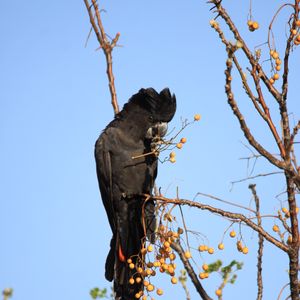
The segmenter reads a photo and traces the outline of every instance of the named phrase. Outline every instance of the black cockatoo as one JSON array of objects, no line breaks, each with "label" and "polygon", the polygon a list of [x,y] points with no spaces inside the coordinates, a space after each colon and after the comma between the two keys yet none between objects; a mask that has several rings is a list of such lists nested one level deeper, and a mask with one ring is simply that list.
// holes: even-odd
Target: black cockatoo
[{"label": "black cockatoo", "polygon": [[131,285],[127,282],[136,270],[129,269],[127,258],[131,258],[136,265],[145,235],[153,242],[155,227],[155,206],[153,201],[147,201],[142,209],[145,199],[141,194],[151,194],[157,174],[157,156],[153,154],[149,155],[142,155],[149,153],[153,150],[153,143],[166,134],[167,124],[174,116],[176,109],[176,100],[175,95],[171,95],[169,89],[165,88],[159,94],[152,88],[142,89],[136,94],[132,96],[124,106],[122,111],[115,116],[114,120],[109,123],[96,142],[95,149],[95,155],[98,180],[102,199],[113,235],[110,244],[110,250],[107,257],[105,267],[105,278],[110,281],[114,280],[115,300],[131,300],[142,287],[137,285]]}]

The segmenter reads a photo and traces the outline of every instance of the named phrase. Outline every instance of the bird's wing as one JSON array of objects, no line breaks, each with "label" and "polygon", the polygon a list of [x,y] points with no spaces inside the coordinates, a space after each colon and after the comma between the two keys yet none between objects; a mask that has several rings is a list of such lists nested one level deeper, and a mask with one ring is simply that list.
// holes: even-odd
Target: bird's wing
[{"label": "bird's wing", "polygon": [[111,154],[109,150],[105,146],[105,136],[106,135],[102,134],[96,143],[95,148],[95,156],[97,169],[97,173],[98,181],[101,193],[101,197],[108,216],[109,223],[114,234],[116,229],[114,210],[113,205],[113,199],[112,176],[112,169]]}]

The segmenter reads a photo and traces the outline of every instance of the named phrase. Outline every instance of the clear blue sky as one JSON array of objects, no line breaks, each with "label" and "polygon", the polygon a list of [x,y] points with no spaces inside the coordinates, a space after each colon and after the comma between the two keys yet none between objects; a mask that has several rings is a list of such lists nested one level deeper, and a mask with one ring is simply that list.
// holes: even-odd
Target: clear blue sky
[{"label": "clear blue sky", "polygon": [[[14,287],[14,300],[89,299],[89,290],[95,286],[110,287],[104,278],[104,264],[111,234],[98,190],[93,153],[94,143],[101,131],[113,117],[102,51],[94,51],[98,47],[93,33],[86,48],[85,43],[90,28],[88,16],[83,1],[20,1],[0,2],[0,66],[0,149],[0,235],[1,239],[0,262],[0,289]],[[174,196],[178,185],[181,198],[193,199],[197,192],[207,193],[248,206],[253,204],[247,182],[236,185],[230,192],[230,182],[247,176],[247,162],[238,159],[252,154],[243,145],[244,139],[226,101],[224,90],[224,74],[225,58],[224,47],[208,24],[212,16],[205,1],[134,1],[101,1],[99,5],[108,12],[102,15],[107,34],[122,33],[119,42],[123,47],[114,49],[113,57],[117,92],[121,107],[133,93],[144,87],[153,87],[158,90],[167,86],[177,95],[178,109],[171,126],[180,128],[181,118],[192,118],[195,113],[202,114],[202,120],[186,130],[187,144],[177,155],[177,164],[161,164],[157,183],[168,196]],[[234,259],[245,262],[244,269],[239,273],[236,284],[225,288],[224,299],[254,299],[256,288],[256,233],[243,228],[243,237],[250,250],[248,257],[235,251],[235,241],[225,238],[225,251],[209,257],[195,254],[197,264],[209,263],[219,258],[227,263]],[[243,28],[241,32],[247,35],[251,49],[266,41],[266,27],[280,1],[253,1],[253,15],[265,28],[251,34],[247,29],[248,0],[237,3],[223,0],[224,4]],[[265,299],[276,299],[280,289],[288,280],[286,258],[275,248],[266,243],[264,268]],[[216,247],[229,223],[204,212],[185,209],[188,226],[206,236],[212,246]],[[267,178],[256,180],[264,214],[274,214],[282,203],[274,197],[285,189],[281,175]],[[236,84],[236,96],[260,140],[272,153],[277,151],[263,124],[258,120],[248,104],[248,100]],[[299,118],[299,106],[296,102],[296,81],[299,64],[299,49],[295,50],[292,61],[295,70],[291,72],[290,103],[295,119]],[[181,286],[170,287],[165,275],[158,280],[166,291],[163,299],[185,299]],[[203,283],[211,295],[220,282],[216,275]],[[254,174],[273,171],[262,159],[256,163]],[[278,44],[284,37],[285,25],[276,25]],[[197,198],[203,202],[229,209],[236,210],[208,199]],[[271,230],[274,220],[265,220],[265,226]],[[189,284],[192,299],[198,299],[193,287]],[[267,49],[263,46],[263,57],[268,58]],[[267,73],[271,67],[265,63]],[[285,201],[284,195],[278,199]],[[276,106],[271,112],[277,112]]]}]

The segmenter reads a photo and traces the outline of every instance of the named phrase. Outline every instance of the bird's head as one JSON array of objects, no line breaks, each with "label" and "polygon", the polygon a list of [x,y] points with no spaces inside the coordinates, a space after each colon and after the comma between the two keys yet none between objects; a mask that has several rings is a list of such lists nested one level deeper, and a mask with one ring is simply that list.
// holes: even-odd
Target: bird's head
[{"label": "bird's head", "polygon": [[152,88],[148,88],[146,89],[142,89],[136,94],[132,96],[128,103],[128,109],[134,106],[141,112],[140,116],[142,116],[144,125],[145,123],[147,130],[145,137],[151,139],[158,136],[162,137],[166,134],[167,130],[167,123],[171,121],[175,113],[176,109],[176,99],[175,94],[171,95],[170,90],[167,88],[163,89],[159,94]]}]

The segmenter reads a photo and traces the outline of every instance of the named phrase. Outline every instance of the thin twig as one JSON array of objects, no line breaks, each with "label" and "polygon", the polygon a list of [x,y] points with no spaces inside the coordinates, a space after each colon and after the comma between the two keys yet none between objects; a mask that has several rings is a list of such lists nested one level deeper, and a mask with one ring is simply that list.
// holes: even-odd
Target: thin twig
[{"label": "thin twig", "polygon": [[242,179],[236,181],[232,181],[231,184],[234,185],[234,184],[250,180],[255,179],[259,177],[263,177],[277,174],[283,174],[285,173],[281,171],[277,171],[275,172],[265,173],[259,174],[252,176]]},{"label": "thin twig", "polygon": [[255,213],[255,211],[249,208],[242,205],[238,204],[225,200],[224,200],[212,195],[199,192],[198,192],[194,198],[193,200],[195,200],[198,195],[213,199],[214,200],[216,200],[229,205],[244,209],[249,211],[253,213]]},{"label": "thin twig", "polygon": [[[258,288],[257,295],[257,300],[261,300],[263,295],[263,289],[262,270],[262,266],[263,248],[263,244],[264,240],[262,235],[258,233],[259,243],[258,241],[259,248],[258,246],[257,266],[257,284]],[[256,185],[254,184],[250,184],[249,187],[251,190],[255,201],[256,207],[257,225],[261,227],[262,227],[261,217],[260,212],[260,207],[259,198],[256,191]]]},{"label": "thin twig", "polygon": [[277,300],[280,300],[282,294],[285,288],[289,286],[289,283],[288,283],[284,285],[281,289],[279,294],[277,298]]}]

